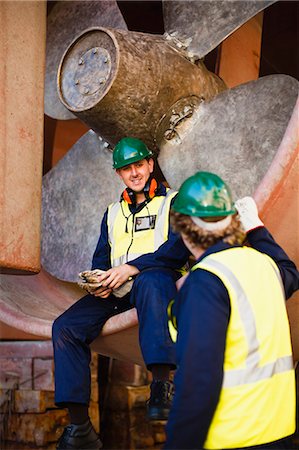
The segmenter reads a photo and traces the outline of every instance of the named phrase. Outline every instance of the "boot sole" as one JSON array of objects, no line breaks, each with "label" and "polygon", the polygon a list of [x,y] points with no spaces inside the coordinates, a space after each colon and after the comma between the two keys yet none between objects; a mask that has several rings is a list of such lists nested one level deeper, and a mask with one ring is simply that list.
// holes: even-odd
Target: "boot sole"
[{"label": "boot sole", "polygon": [[167,409],[162,410],[157,408],[150,408],[147,412],[147,418],[151,421],[162,421],[164,422],[168,420],[169,410]]},{"label": "boot sole", "polygon": [[[102,449],[103,445],[103,444],[100,439],[97,439],[97,440],[91,443],[87,444],[87,446],[73,447],[68,447],[69,450],[98,450]],[[56,450],[64,450],[64,449],[57,447],[56,446]]]}]

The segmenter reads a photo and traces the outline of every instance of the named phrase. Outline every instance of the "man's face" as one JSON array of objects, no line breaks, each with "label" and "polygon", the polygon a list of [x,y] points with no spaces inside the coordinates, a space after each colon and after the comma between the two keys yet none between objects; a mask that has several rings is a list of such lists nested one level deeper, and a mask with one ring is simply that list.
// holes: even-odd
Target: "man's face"
[{"label": "man's face", "polygon": [[142,192],[148,179],[150,175],[153,171],[154,163],[152,158],[148,160],[144,159],[143,160],[130,164],[117,170],[118,174],[123,181],[126,186],[131,189],[135,192]]}]

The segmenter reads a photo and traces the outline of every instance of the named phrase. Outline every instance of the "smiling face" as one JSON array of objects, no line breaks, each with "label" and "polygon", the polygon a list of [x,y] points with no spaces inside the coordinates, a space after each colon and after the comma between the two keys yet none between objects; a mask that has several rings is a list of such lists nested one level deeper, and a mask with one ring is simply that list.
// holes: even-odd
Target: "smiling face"
[{"label": "smiling face", "polygon": [[126,186],[131,189],[136,193],[137,202],[141,202],[145,200],[145,197],[143,193],[143,190],[150,176],[153,171],[154,165],[153,159],[150,158],[149,160],[145,159],[136,162],[123,167],[117,170],[118,174],[123,181]]}]

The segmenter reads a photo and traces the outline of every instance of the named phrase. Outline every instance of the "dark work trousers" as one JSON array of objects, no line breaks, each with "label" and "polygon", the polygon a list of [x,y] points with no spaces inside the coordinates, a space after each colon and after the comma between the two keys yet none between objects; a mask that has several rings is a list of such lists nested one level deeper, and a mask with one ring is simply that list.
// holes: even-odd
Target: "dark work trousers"
[{"label": "dark work trousers", "polygon": [[178,273],[165,269],[150,269],[138,274],[130,294],[120,299],[112,295],[105,299],[89,295],[84,296],[73,305],[54,321],[52,332],[52,336],[54,351],[55,375],[55,401],[58,406],[64,406],[68,403],[76,403],[89,404],[90,396],[90,370],[89,366],[91,357],[89,345],[99,334],[106,321],[112,316],[136,306],[139,322],[139,337],[141,349],[146,365],[150,368],[152,364],[167,364],[175,368],[175,350],[169,335],[167,321],[167,304],[174,296],[176,292],[176,287],[175,283],[178,277]]}]

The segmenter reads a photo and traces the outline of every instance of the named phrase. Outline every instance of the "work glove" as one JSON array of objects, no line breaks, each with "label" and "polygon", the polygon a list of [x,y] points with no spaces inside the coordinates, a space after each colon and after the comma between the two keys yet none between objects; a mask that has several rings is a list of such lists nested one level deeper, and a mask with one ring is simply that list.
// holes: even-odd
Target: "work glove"
[{"label": "work glove", "polygon": [[247,196],[243,198],[236,201],[235,206],[239,214],[241,224],[246,232],[247,233],[256,228],[264,226],[264,223],[260,219],[258,215],[258,210],[255,201],[252,197]]},{"label": "work glove", "polygon": [[105,271],[98,269],[94,269],[96,270],[91,270],[80,272],[79,275],[82,281],[79,281],[78,284],[81,288],[85,290],[91,294],[95,291],[100,287],[102,283],[98,281],[98,275],[102,275]]},{"label": "work glove", "polygon": [[[81,272],[78,274],[82,281],[79,281],[78,284],[81,288],[85,290],[92,295],[100,286],[101,288],[102,283],[98,281],[98,276],[106,272],[99,269],[95,269]],[[120,298],[124,296],[131,291],[134,279],[131,279],[125,283],[118,288],[113,290],[113,296]]]}]

